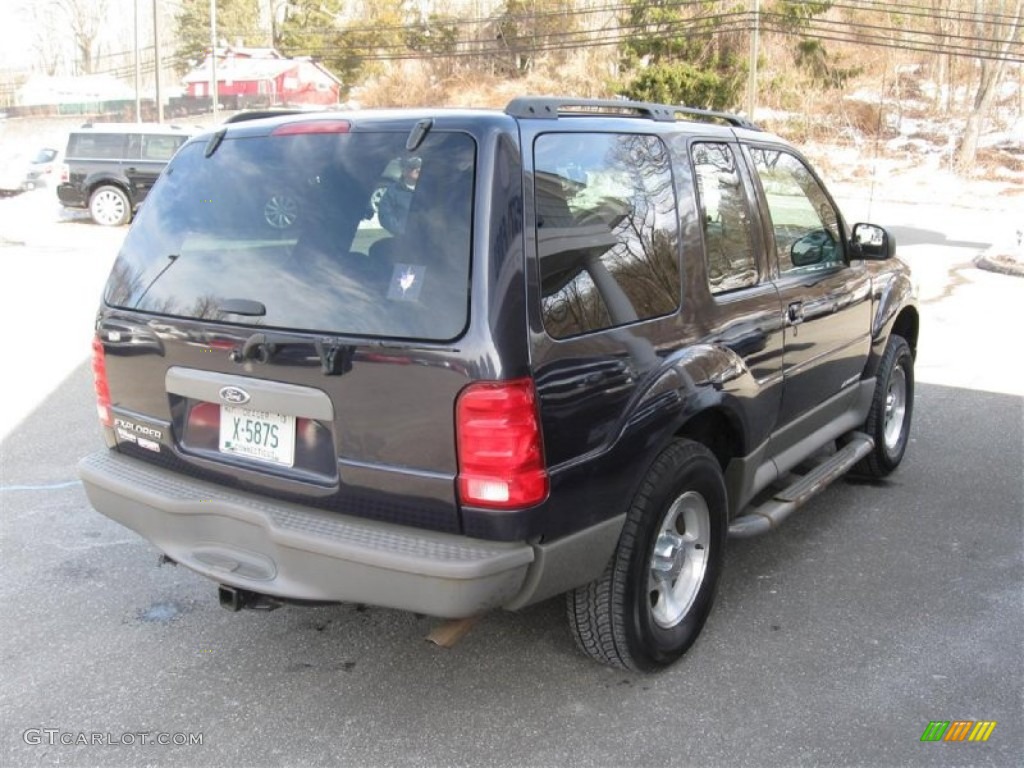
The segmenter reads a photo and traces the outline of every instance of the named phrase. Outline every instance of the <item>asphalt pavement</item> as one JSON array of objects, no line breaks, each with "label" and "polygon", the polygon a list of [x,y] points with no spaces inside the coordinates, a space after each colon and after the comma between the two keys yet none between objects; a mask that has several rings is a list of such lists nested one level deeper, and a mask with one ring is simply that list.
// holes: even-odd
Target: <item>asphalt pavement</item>
[{"label": "asphalt pavement", "polygon": [[[27,317],[2,306],[4,331],[26,355],[8,356],[1,401],[9,419],[0,454],[0,766],[248,766],[279,765],[568,766],[1019,765],[1024,754],[1024,662],[1024,390],[1017,319],[1024,280],[975,270],[970,263],[984,239],[955,215],[906,216],[904,226],[945,235],[944,241],[911,243],[900,251],[919,270],[923,315],[912,442],[902,468],[883,484],[840,481],[766,537],[730,542],[719,599],[701,638],[682,662],[662,674],[643,676],[603,668],[577,654],[558,599],[518,613],[489,614],[451,650],[424,640],[437,621],[407,613],[350,605],[231,614],[218,607],[214,585],[181,567],[159,566],[155,548],[91,510],[74,475],[78,458],[101,447],[86,356],[60,352],[67,373],[45,381],[33,361],[67,342],[68,323],[88,323],[86,301],[65,285],[49,312]],[[55,271],[38,243],[0,245],[0,286],[16,266],[26,286]],[[988,742],[921,742],[929,721],[995,721]],[[85,293],[105,270],[111,254],[92,245],[77,253],[95,272],[74,277]],[[89,224],[68,223],[68,249],[99,235]],[[12,377],[35,394],[30,408],[9,394]]]}]

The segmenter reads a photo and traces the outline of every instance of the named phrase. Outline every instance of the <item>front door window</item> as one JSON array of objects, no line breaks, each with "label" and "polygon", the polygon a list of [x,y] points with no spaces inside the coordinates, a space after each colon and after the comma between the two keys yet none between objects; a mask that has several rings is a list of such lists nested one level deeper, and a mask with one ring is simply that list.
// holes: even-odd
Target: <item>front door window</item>
[{"label": "front door window", "polygon": [[778,149],[752,148],[751,154],[769,209],[777,254],[780,275],[799,274],[832,268],[845,262],[838,214],[820,184],[804,163],[794,155]]}]

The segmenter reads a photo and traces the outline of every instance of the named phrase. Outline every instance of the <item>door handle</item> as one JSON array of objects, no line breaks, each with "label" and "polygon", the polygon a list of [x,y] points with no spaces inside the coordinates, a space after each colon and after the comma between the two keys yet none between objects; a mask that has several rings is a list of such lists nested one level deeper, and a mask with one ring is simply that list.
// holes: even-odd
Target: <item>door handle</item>
[{"label": "door handle", "polygon": [[796,325],[803,322],[804,318],[804,310],[802,302],[793,302],[788,305],[787,312],[787,318],[790,325]]}]

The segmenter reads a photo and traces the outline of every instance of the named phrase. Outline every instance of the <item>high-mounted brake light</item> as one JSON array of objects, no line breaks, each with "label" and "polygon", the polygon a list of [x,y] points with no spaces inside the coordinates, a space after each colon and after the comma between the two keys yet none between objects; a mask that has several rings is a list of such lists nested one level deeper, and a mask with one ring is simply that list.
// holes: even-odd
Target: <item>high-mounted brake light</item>
[{"label": "high-mounted brake light", "polygon": [[111,399],[105,363],[105,353],[102,341],[98,337],[94,337],[92,344],[93,354],[92,367],[96,397],[97,414],[100,421],[104,426],[109,427],[113,425],[111,406]]},{"label": "high-mounted brake light", "polygon": [[335,133],[340,134],[349,133],[352,124],[346,120],[310,120],[306,121],[287,123],[279,126],[271,132],[272,136],[304,135],[309,134],[326,134]]},{"label": "high-mounted brake light", "polygon": [[503,382],[478,382],[467,387],[459,396],[456,407],[456,429],[459,471],[458,490],[461,504],[498,509],[509,509],[533,506],[547,498],[549,482],[544,462],[541,434],[533,382],[529,378]]}]

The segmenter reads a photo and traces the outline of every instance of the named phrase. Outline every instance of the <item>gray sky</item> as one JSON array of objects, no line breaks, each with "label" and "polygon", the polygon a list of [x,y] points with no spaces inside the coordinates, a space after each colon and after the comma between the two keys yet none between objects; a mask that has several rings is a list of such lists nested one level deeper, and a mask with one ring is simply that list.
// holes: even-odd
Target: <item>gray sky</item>
[{"label": "gray sky", "polygon": [[0,14],[4,19],[4,23],[0,27],[0,67],[7,68],[19,68],[29,65],[32,59],[30,43],[31,29],[21,15],[28,4],[28,0],[0,0]]},{"label": "gray sky", "polygon": [[[46,0],[0,0],[0,18],[4,19],[0,27],[0,68],[33,68],[39,63],[34,44],[39,35],[40,26],[33,18],[33,8],[37,13],[46,6]],[[106,0],[106,11],[99,38],[102,55],[127,51],[133,49],[134,5],[138,1],[140,25],[140,45],[152,45],[152,16],[153,0]],[[180,4],[180,0],[156,0],[169,27],[161,35],[165,46],[170,40],[170,21]],[[74,57],[72,36],[64,25],[56,24],[56,28],[66,30],[59,43],[66,52],[65,57],[70,62]],[[83,0],[83,7],[92,7],[96,4],[90,0]],[[104,62],[101,58],[101,69]]]}]

